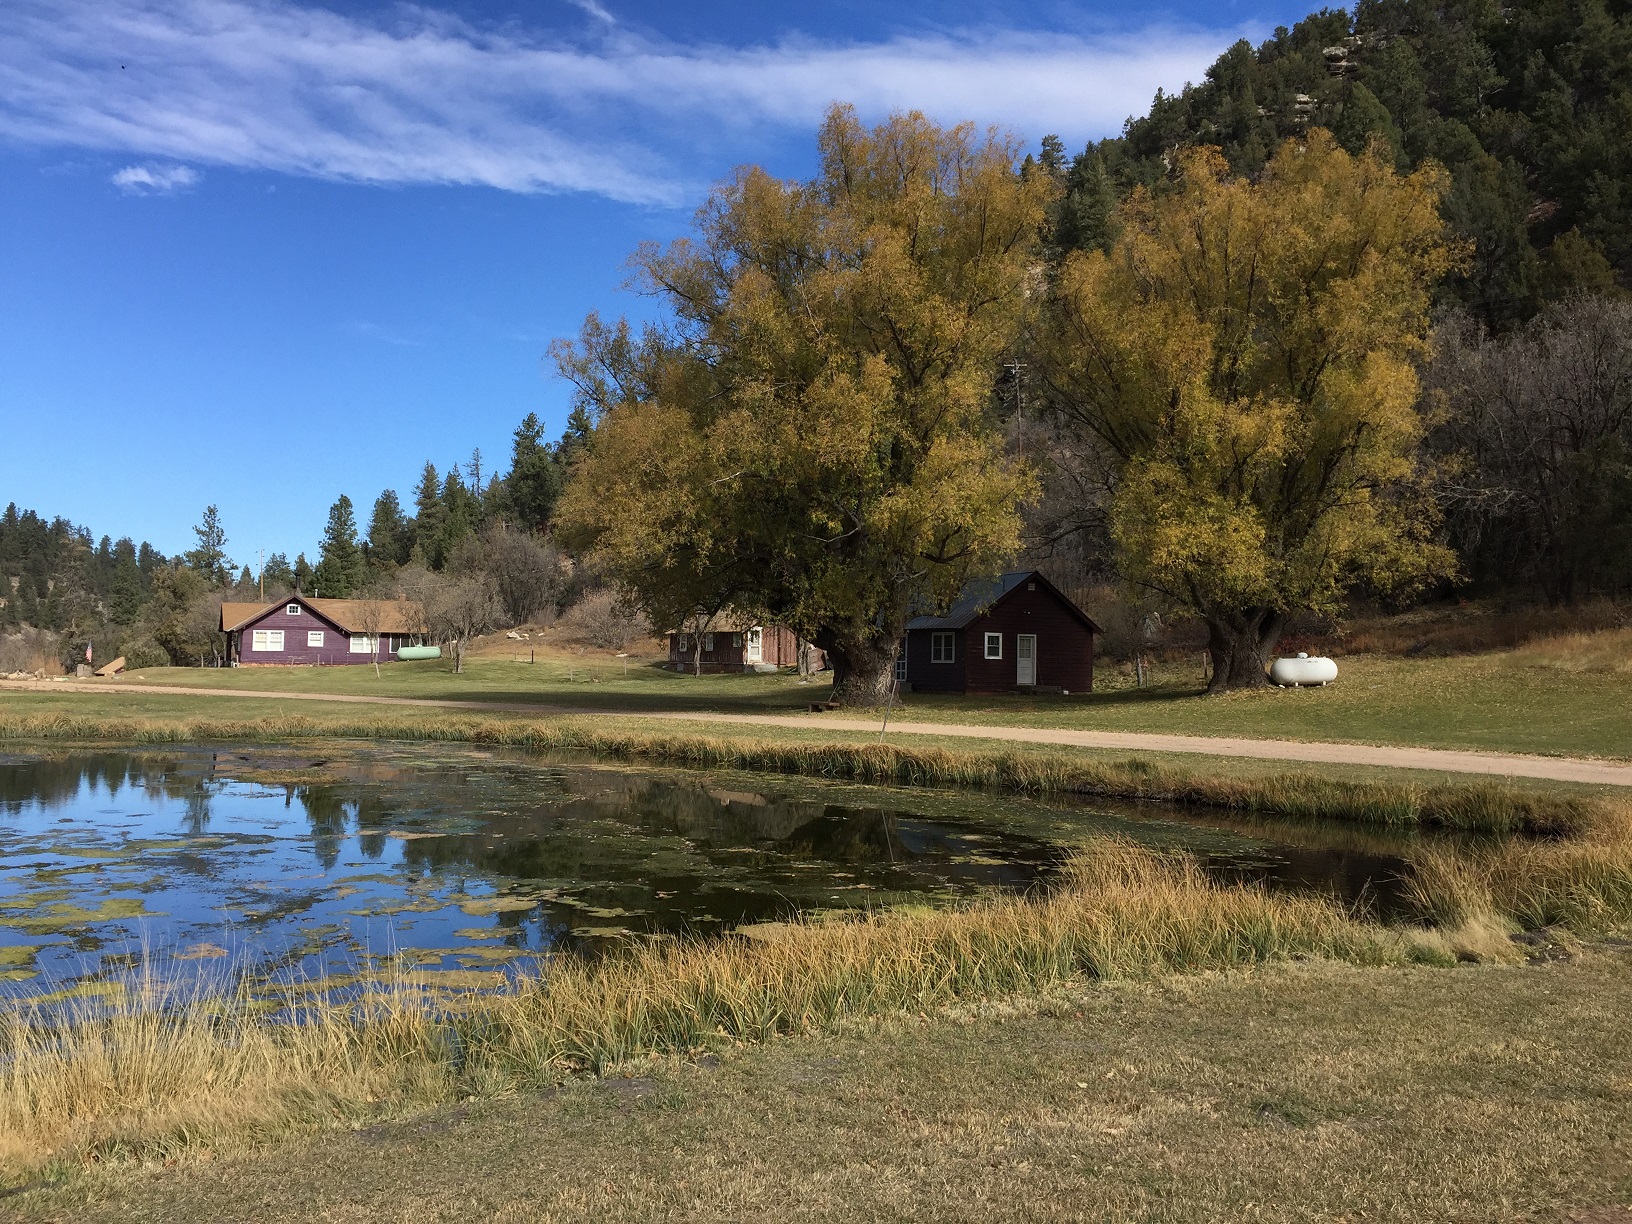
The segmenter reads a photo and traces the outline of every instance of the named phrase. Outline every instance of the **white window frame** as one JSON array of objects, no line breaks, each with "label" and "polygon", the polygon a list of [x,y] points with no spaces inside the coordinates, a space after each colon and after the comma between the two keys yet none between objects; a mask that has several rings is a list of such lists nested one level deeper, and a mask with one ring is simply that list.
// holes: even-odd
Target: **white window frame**
[{"label": "white window frame", "polygon": [[325,643],[325,636],[324,631],[320,630],[307,631],[307,639],[306,644],[308,648],[322,648]]},{"label": "white window frame", "polygon": [[286,607],[285,611],[286,615],[297,615],[301,614],[302,610],[301,606],[297,603],[289,603]]},{"label": "white window frame", "polygon": [[984,659],[989,660],[1003,660],[1003,636],[1001,632],[985,632],[984,637]]},{"label": "white window frame", "polygon": [[894,667],[894,677],[897,682],[903,682],[907,680],[907,651],[904,644],[895,660]]},{"label": "white window frame", "polygon": [[366,634],[351,634],[349,638],[349,653],[356,654],[365,654],[372,655],[375,651],[375,640]]},{"label": "white window frame", "polygon": [[955,664],[955,634],[950,631],[936,631],[931,633],[931,664]]},{"label": "white window frame", "polygon": [[711,632],[702,635],[702,648],[704,652],[712,652],[715,648],[715,634]]},{"label": "white window frame", "polygon": [[284,631],[280,629],[253,629],[251,639],[251,652],[280,653],[284,651]]}]

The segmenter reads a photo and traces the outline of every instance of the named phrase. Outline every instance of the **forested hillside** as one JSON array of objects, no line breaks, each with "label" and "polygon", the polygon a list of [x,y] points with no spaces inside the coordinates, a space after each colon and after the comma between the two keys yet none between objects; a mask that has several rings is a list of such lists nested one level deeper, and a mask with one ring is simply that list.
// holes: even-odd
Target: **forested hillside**
[{"label": "forested hillside", "polygon": [[1205,80],[1172,96],[1158,94],[1147,116],[1130,121],[1123,135],[1092,145],[1069,162],[1058,139],[1046,140],[1042,161],[1066,180],[1052,241],[1060,251],[1109,245],[1114,207],[1135,184],[1156,184],[1168,177],[1175,149],[1189,144],[1216,144],[1239,174],[1257,174],[1281,141],[1318,125],[1330,129],[1351,153],[1380,138],[1403,171],[1432,158],[1450,170],[1453,185],[1443,211],[1456,232],[1473,242],[1472,263],[1443,286],[1444,297],[1464,304],[1487,326],[1504,329],[1571,293],[1632,284],[1632,5],[1624,0],[1363,0],[1354,12],[1321,11],[1256,47],[1238,41],[1208,70]]}]

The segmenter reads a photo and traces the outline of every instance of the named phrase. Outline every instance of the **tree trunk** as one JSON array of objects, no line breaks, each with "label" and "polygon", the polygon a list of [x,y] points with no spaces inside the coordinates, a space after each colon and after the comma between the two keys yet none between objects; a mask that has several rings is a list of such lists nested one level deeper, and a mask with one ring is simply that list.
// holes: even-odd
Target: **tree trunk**
[{"label": "tree trunk", "polygon": [[1250,609],[1240,613],[1211,615],[1206,618],[1209,629],[1209,654],[1213,670],[1207,692],[1265,687],[1268,683],[1267,664],[1284,627],[1285,619],[1282,614],[1265,609]]},{"label": "tree trunk", "polygon": [[875,706],[884,704],[892,692],[895,637],[884,635],[861,643],[817,639],[817,644],[826,650],[833,673],[833,700],[843,705]]},{"label": "tree trunk", "polygon": [[462,663],[465,643],[463,637],[453,639],[455,665],[454,674],[462,674]]}]

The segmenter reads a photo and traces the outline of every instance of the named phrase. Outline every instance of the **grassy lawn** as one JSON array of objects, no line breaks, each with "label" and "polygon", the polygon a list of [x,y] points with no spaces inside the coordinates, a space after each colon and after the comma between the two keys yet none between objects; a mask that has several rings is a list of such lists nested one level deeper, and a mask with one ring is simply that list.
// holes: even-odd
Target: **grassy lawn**
[{"label": "grassy lawn", "polygon": [[[1108,668],[1097,693],[1087,696],[947,697],[909,694],[898,717],[918,721],[964,722],[1137,732],[1342,741],[1618,758],[1632,757],[1632,673],[1569,671],[1536,663],[1522,652],[1484,655],[1412,660],[1371,656],[1345,657],[1340,682],[1325,689],[1260,691],[1213,698],[1200,697],[1200,671],[1175,665],[1156,670],[1154,683],[1140,690]],[[472,659],[465,674],[456,676],[442,664],[392,664],[376,679],[371,668],[157,669],[114,682],[125,689],[176,684],[221,689],[372,695],[520,703],[650,714],[667,710],[783,714],[799,712],[828,691],[825,680],[805,686],[789,675],[680,675],[645,663],[590,656],[543,656],[535,666],[490,654]],[[853,711],[810,719],[856,717]]]},{"label": "grassy lawn", "polygon": [[138,1221],[792,1220],[1621,1221],[1632,1198],[1632,1050],[1623,1023],[1632,1006],[1632,957],[1600,952],[1569,964],[1388,970],[1317,964],[1077,988],[1044,1005],[885,1021],[843,1034],[739,1048],[707,1068],[654,1061],[607,1080],[569,1079],[551,1092],[470,1103],[406,1120],[164,1167],[91,1169],[61,1189],[27,1192],[4,1204],[15,1220]]}]

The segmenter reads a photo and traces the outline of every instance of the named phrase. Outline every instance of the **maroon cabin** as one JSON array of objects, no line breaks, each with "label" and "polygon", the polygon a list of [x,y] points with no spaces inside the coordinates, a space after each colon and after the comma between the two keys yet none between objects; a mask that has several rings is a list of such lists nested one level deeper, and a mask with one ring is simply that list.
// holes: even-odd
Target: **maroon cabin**
[{"label": "maroon cabin", "polygon": [[908,622],[903,651],[895,672],[914,692],[991,693],[1022,691],[1085,693],[1092,691],[1094,639],[1100,628],[1039,572],[1004,573],[997,579],[968,584],[946,616],[919,616]]},{"label": "maroon cabin", "polygon": [[[695,671],[698,666],[697,649],[701,649],[701,671],[705,673],[737,672],[798,666],[798,636],[784,626],[756,624],[728,617],[720,618],[711,630],[700,634],[675,630],[668,634],[670,668],[679,671]],[[820,670],[826,667],[825,652],[811,646],[812,670]]]},{"label": "maroon cabin", "polygon": [[421,606],[405,600],[385,601],[309,598],[298,594],[271,604],[224,603],[221,610],[221,630],[228,635],[228,666],[278,665],[338,665],[392,661],[399,647],[422,643],[426,629]]}]

